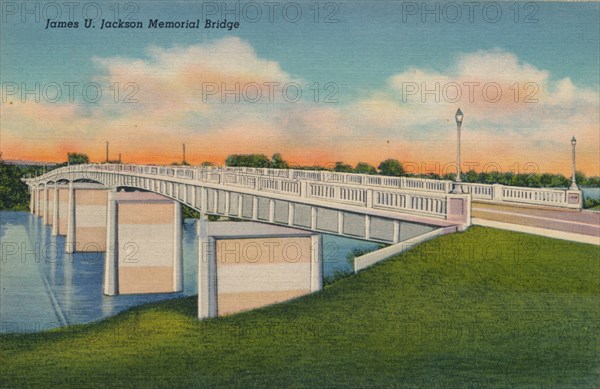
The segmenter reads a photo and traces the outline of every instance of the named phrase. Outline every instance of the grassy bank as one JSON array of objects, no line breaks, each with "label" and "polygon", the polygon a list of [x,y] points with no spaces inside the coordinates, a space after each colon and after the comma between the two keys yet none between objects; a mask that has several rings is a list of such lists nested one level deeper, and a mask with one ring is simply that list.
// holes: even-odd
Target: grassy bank
[{"label": "grassy bank", "polygon": [[394,259],[328,286],[323,292],[260,310],[201,322],[196,321],[196,298],[168,301],[140,307],[98,323],[39,334],[0,336],[0,387],[105,387],[109,385],[127,387],[269,386],[288,387],[338,386],[467,387],[597,387],[599,382],[600,282],[599,247],[474,226],[465,233],[448,235],[426,243]]}]

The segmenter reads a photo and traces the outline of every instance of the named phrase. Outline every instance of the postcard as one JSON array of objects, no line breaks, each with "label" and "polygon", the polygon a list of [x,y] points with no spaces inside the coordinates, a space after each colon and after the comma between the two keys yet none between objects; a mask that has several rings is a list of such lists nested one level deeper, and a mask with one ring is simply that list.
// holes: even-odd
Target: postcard
[{"label": "postcard", "polygon": [[0,326],[0,387],[263,387],[590,388],[599,386],[600,261],[600,4],[596,2],[478,1],[244,1],[153,0],[113,1],[2,1],[0,5]]}]

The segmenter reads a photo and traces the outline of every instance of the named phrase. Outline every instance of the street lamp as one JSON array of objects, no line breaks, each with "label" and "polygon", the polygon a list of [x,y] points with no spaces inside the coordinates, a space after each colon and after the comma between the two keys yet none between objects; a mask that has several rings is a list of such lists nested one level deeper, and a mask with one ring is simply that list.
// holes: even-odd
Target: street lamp
[{"label": "street lamp", "polygon": [[461,136],[461,127],[463,120],[464,115],[459,107],[455,115],[455,119],[457,124],[457,169],[455,182],[454,193],[463,193],[461,182],[461,160],[460,156]]},{"label": "street lamp", "polygon": [[579,190],[579,189],[576,183],[576,150],[575,152],[576,144],[576,138],[573,136],[571,140],[572,148],[572,183],[570,187],[570,190]]}]

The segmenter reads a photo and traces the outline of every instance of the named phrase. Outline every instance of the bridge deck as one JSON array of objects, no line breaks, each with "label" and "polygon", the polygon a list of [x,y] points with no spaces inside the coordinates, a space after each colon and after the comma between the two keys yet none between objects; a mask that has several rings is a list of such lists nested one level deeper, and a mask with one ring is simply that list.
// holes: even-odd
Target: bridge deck
[{"label": "bridge deck", "polygon": [[493,204],[478,202],[472,202],[472,217],[482,219],[506,223],[564,232],[596,237],[600,240],[600,212],[584,210],[583,211],[545,208],[502,205]]}]

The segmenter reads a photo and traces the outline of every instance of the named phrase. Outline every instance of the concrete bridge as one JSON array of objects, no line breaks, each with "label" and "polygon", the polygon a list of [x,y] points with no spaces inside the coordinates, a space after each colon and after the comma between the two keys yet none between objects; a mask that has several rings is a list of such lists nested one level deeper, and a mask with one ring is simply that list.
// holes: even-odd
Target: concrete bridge
[{"label": "concrete bridge", "polygon": [[[283,225],[385,243],[397,243],[414,230],[423,231],[422,226],[434,228],[449,227],[464,230],[470,225],[470,196],[466,194],[450,194],[448,182],[429,180],[412,180],[404,187],[395,186],[396,182],[407,181],[396,177],[368,176],[369,182],[365,184],[355,178],[363,179],[361,175],[349,175],[348,182],[340,182],[340,175],[326,172],[283,170],[262,171],[255,169],[208,168],[102,164],[98,165],[78,165],[57,169],[38,177],[25,180],[31,189],[31,206],[50,225],[56,216],[59,220],[56,233],[60,232],[61,206],[54,215],[53,207],[56,202],[62,200],[68,203],[69,193],[76,190],[92,190],[93,185],[80,186],[84,183],[102,184],[94,187],[112,190],[128,188],[155,193],[195,209],[203,214],[216,215]],[[414,186],[413,182],[426,184],[425,189]]]},{"label": "concrete bridge", "polygon": [[[280,228],[266,229],[255,223],[252,228],[238,225],[245,243],[269,249],[270,263],[259,262],[244,269],[244,274],[255,274],[254,281],[245,281],[240,268],[221,266],[229,261],[219,255],[216,245],[219,240],[231,242],[236,236],[235,231],[224,233],[223,227],[210,229],[202,220],[199,229],[199,317],[210,317],[256,306],[255,301],[269,303],[321,289],[322,281],[319,232],[390,244],[383,251],[356,258],[355,272],[432,237],[467,229],[472,223],[471,203],[476,201],[477,206],[522,206],[539,209],[553,208],[555,218],[580,212],[582,197],[580,190],[566,190],[510,187],[499,185],[454,183],[450,181],[400,177],[391,177],[304,170],[97,164],[62,167],[35,178],[24,179],[31,191],[31,211],[52,226],[52,235],[66,235],[66,252],[105,251],[104,293],[108,295],[124,293],[173,292],[182,290],[181,203],[199,211],[202,216],[213,215],[269,224]],[[280,243],[286,248],[292,238],[297,247],[310,247],[299,257],[304,265],[285,263],[274,265],[273,250]],[[583,241],[597,239],[594,220]],[[477,224],[485,224],[487,213],[478,209]],[[235,295],[235,299],[223,295],[225,288]],[[260,275],[271,274],[274,283]],[[222,303],[223,310],[217,307],[217,295]],[[231,303],[239,300],[249,303],[238,305]],[[143,257],[143,261],[131,261],[138,257]],[[262,265],[259,271],[252,267]]]}]

